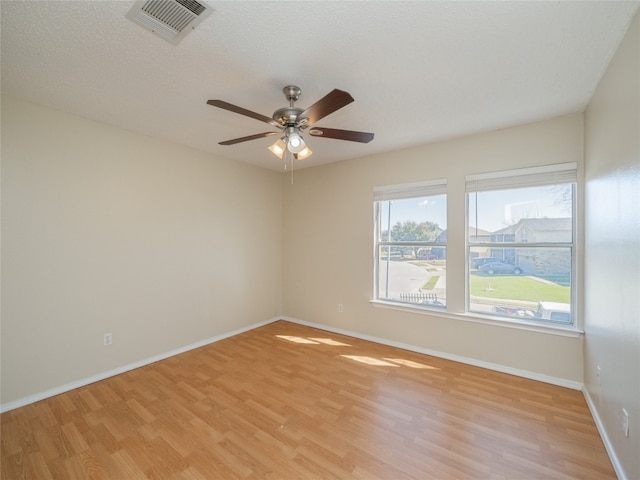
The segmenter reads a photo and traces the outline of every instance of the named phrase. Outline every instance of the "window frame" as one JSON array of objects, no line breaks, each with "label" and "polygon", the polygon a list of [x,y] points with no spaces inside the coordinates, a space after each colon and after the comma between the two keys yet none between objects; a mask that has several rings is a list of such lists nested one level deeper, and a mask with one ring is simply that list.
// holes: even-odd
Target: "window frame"
[{"label": "window frame", "polygon": [[[424,316],[427,319],[437,319],[487,325],[500,328],[506,328],[572,338],[581,338],[584,334],[582,316],[582,292],[584,288],[582,250],[583,227],[582,222],[583,199],[582,168],[580,162],[571,162],[529,167],[494,172],[486,170],[474,175],[469,171],[436,180],[435,183],[446,184],[447,204],[447,242],[446,309],[425,308],[417,304],[388,301],[380,298],[376,291],[378,279],[378,258],[376,252],[376,217],[372,218],[371,238],[372,272],[370,283],[370,304],[373,308],[390,310]],[[570,170],[572,181],[555,183],[573,183],[573,243],[571,272],[572,278],[571,307],[572,323],[531,321],[527,318],[519,318],[487,315],[467,310],[469,256],[468,241],[469,215],[465,184],[470,178],[478,177],[497,178],[522,174],[541,173],[559,178],[565,170]],[[381,190],[405,190],[415,184],[402,184],[372,187],[374,200],[369,204],[373,207]],[[370,212],[375,215],[375,207]]]},{"label": "window frame", "polygon": [[[543,327],[561,327],[573,329],[578,328],[578,293],[578,280],[577,276],[578,264],[578,196],[577,163],[565,163],[542,166],[494,172],[465,176],[465,314],[487,318],[497,322],[534,324]],[[487,314],[470,309],[471,298],[470,291],[470,253],[473,247],[494,249],[505,248],[532,248],[569,249],[570,255],[570,322],[564,322],[547,319],[528,318],[524,321],[514,317]],[[565,184],[571,185],[571,242],[486,242],[470,241],[470,205],[469,196],[473,193],[483,191],[494,191],[541,186],[551,186]]]},{"label": "window frame", "polygon": [[[380,266],[381,258],[380,253],[382,248],[403,247],[415,247],[443,248],[447,253],[447,241],[442,242],[430,241],[393,241],[388,238],[386,240],[382,239],[382,231],[386,228],[390,230],[390,224],[382,225],[382,213],[381,202],[426,197],[430,196],[443,195],[447,202],[447,179],[435,179],[427,181],[402,184],[379,186],[374,187],[373,197],[374,217],[374,227],[373,256],[374,260],[373,291],[373,302],[385,303],[413,309],[440,312],[448,311],[446,305],[441,307],[435,305],[411,303],[380,296]],[[387,262],[391,261],[387,256]],[[444,213],[448,214],[448,210]]]}]

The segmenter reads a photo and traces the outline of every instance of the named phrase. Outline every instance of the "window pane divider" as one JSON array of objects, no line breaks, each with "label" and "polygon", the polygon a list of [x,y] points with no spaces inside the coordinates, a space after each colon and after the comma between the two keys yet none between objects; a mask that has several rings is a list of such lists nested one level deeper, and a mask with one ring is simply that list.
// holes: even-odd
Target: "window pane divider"
[{"label": "window pane divider", "polygon": [[510,242],[500,242],[496,243],[488,242],[475,242],[469,241],[469,247],[478,247],[501,248],[507,249],[512,248],[553,248],[558,247],[569,248],[575,244],[569,241],[567,242],[532,242],[528,243]]},{"label": "window pane divider", "polygon": [[378,244],[380,246],[395,246],[402,247],[407,246],[405,247],[422,246],[439,246],[446,247],[447,245],[446,243],[430,242],[411,242],[379,241]]}]

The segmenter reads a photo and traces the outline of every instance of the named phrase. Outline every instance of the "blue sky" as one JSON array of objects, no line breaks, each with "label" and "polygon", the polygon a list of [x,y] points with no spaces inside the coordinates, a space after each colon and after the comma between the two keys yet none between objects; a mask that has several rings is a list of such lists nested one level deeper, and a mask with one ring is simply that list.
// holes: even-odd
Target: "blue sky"
[{"label": "blue sky", "polygon": [[[491,232],[495,231],[516,223],[523,218],[564,218],[571,217],[570,204],[561,201],[562,196],[558,188],[546,186],[505,190],[496,190],[477,193],[478,204],[476,209],[476,194],[470,194],[469,203],[469,226],[476,226],[476,212],[478,220],[478,228]],[[412,220],[417,222],[432,221],[437,223],[444,231],[447,227],[446,216],[446,195],[434,196],[391,201],[391,224]],[[382,230],[386,229],[387,214],[386,207],[382,212]]]}]

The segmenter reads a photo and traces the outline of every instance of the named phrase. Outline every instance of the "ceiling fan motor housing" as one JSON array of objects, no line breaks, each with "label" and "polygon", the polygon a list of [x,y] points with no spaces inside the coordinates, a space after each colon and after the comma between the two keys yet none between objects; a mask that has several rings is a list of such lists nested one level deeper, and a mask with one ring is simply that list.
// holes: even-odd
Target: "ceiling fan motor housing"
[{"label": "ceiling fan motor housing", "polygon": [[272,117],[274,120],[278,122],[291,133],[292,130],[288,127],[296,127],[303,128],[305,121],[298,123],[298,117],[304,110],[300,108],[294,107],[294,102],[298,100],[301,94],[301,90],[298,86],[292,85],[288,85],[283,88],[283,92],[286,98],[290,103],[289,107],[281,108],[275,111]]},{"label": "ceiling fan motor housing", "polygon": [[285,107],[279,109],[275,111],[272,117],[273,119],[285,127],[291,126],[295,126],[298,117],[303,111],[303,109],[295,107]]}]

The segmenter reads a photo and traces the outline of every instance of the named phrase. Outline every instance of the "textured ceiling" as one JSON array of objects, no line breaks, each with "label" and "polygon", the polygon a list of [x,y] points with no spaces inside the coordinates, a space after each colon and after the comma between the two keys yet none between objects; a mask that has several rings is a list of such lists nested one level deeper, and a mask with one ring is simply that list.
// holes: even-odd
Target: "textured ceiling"
[{"label": "textured ceiling", "polygon": [[215,11],[175,47],[125,18],[134,1],[1,1],[1,84],[3,93],[92,119],[186,145],[221,156],[280,171],[283,163],[267,150],[274,137],[223,147],[217,142],[270,130],[267,124],[207,105],[207,99],[221,99],[267,116],[287,104],[281,89],[290,83],[302,87],[302,95],[296,105],[305,109],[334,88],[349,91],[356,101],[318,122],[318,126],[374,132],[375,138],[370,144],[306,137],[315,155],[297,163],[296,168],[343,160],[580,111],[584,109],[638,7],[639,2],[593,1],[559,2],[527,1],[512,2],[342,1],[205,1]]}]

